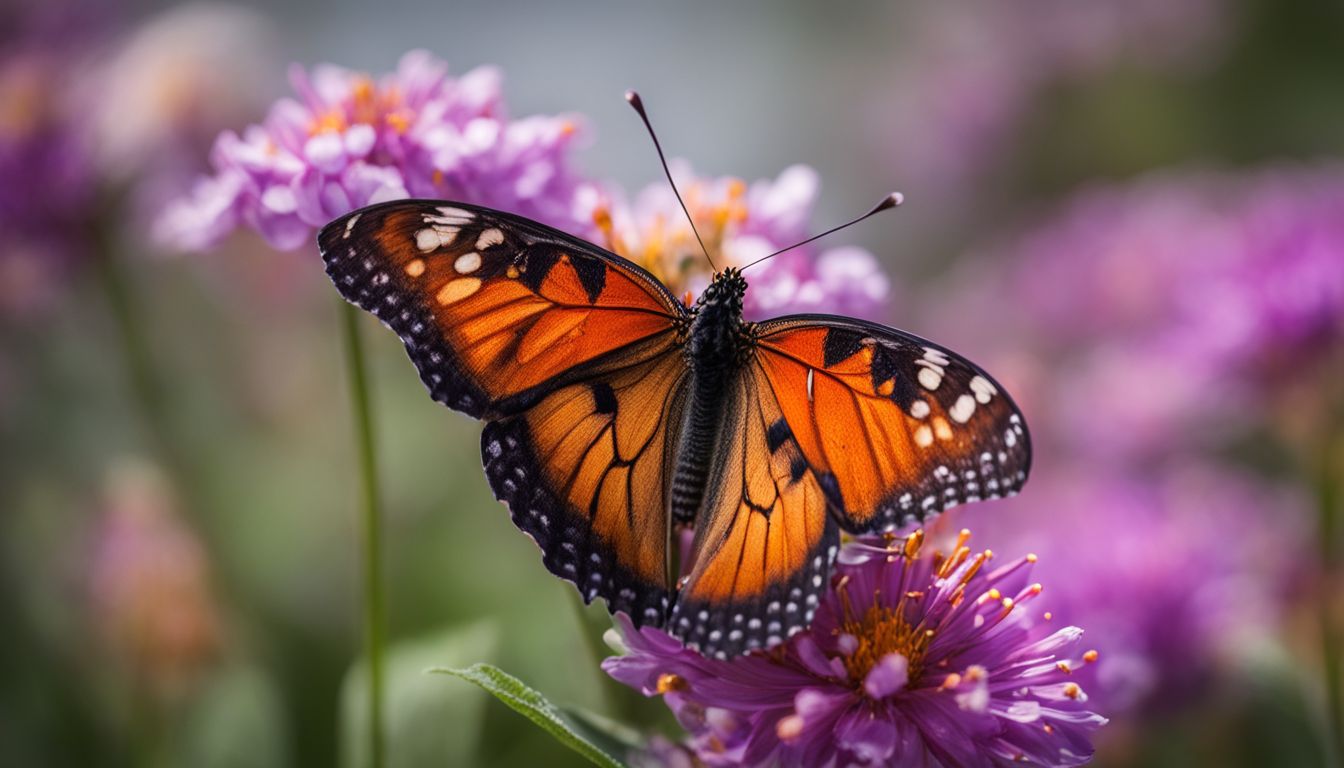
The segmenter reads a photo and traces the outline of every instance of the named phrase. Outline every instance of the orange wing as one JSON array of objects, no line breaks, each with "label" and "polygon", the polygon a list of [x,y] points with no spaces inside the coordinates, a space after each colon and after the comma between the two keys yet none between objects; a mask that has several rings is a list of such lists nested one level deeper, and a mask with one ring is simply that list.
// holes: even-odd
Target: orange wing
[{"label": "orange wing", "polygon": [[329,276],[346,299],[377,316],[398,334],[434,398],[474,417],[488,419],[518,412],[565,383],[596,375],[634,349],[658,349],[670,344],[684,323],[686,311],[659,281],[632,263],[561,232],[509,214],[460,203],[408,200],[371,206],[331,222],[318,237]]},{"label": "orange wing", "polygon": [[926,340],[878,325],[845,318],[818,315],[785,317],[758,325],[756,361],[780,405],[784,421],[776,428],[798,445],[844,529],[857,533],[886,529],[922,520],[953,505],[1016,493],[1026,479],[1032,455],[1023,417],[1007,394],[988,374],[957,354]]},{"label": "orange wing", "polygon": [[689,574],[682,585],[667,628],[690,647],[721,658],[773,645],[810,624],[838,546],[837,524],[828,516],[825,495],[795,442],[784,439],[778,427],[784,416],[772,388],[758,369],[747,368],[739,378],[736,390],[730,393],[714,472],[709,479],[707,496],[696,524]]},{"label": "orange wing", "polygon": [[400,336],[434,399],[488,422],[481,438],[485,469],[495,495],[508,504],[514,523],[540,545],[547,569],[577,585],[586,601],[604,596],[611,611],[624,610],[638,623],[663,624],[669,604],[666,492],[688,370],[680,350],[687,312],[660,283],[637,266],[602,249],[526,219],[470,205],[438,201],[399,201],[368,207],[330,223],[318,237],[328,273],[343,297],[377,316]]}]

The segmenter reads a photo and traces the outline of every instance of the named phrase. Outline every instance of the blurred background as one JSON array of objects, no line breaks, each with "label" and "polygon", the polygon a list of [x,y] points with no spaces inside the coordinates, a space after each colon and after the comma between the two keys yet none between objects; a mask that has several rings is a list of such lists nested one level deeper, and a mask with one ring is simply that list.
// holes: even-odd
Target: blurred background
[{"label": "blurred background", "polygon": [[[245,224],[201,253],[154,234],[164,210],[206,172],[215,135],[263,121],[273,100],[291,93],[286,66],[330,62],[379,76],[414,48],[446,60],[454,77],[485,64],[498,66],[510,115],[571,114],[582,129],[572,157],[578,174],[632,191],[663,183],[650,142],[620,94],[639,87],[666,148],[707,175],[768,180],[801,162],[820,179],[812,230],[855,215],[893,187],[906,193],[906,206],[834,238],[876,254],[890,285],[872,316],[959,349],[997,375],[1024,408],[1038,448],[1033,480],[1021,497],[956,510],[938,525],[973,528],[980,544],[1011,555],[1034,550],[1055,620],[1081,625],[1102,656],[1085,687],[1111,723],[1100,735],[1098,765],[1332,765],[1341,758],[1341,479],[1344,468],[1344,5],[1320,0],[1034,0],[845,6],[760,2],[654,5],[454,2],[189,4],[4,0],[0,15],[0,590],[0,764],[15,765],[359,766],[359,561],[355,459],[335,296],[312,246],[280,252]],[[479,468],[478,425],[431,402],[395,338],[368,325],[386,513],[391,765],[579,765],[537,729],[464,683],[421,670],[489,660],[561,701],[675,735],[659,703],[638,701],[603,678],[592,655],[606,611],[582,610],[492,498]]]}]

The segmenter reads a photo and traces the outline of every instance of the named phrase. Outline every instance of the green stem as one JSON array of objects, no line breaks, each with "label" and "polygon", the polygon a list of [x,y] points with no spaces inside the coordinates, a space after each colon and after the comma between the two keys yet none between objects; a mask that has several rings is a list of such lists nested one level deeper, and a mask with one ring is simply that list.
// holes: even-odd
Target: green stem
[{"label": "green stem", "polygon": [[1327,434],[1318,469],[1317,494],[1322,586],[1319,607],[1323,656],[1323,672],[1325,676],[1327,729],[1329,736],[1329,747],[1336,765],[1344,764],[1344,637],[1335,605],[1336,599],[1334,587],[1341,579],[1340,559],[1341,513],[1341,481],[1339,475],[1341,437]]},{"label": "green stem", "polygon": [[152,362],[151,347],[139,311],[139,305],[108,236],[100,233],[95,239],[97,250],[93,262],[117,330],[121,352],[132,393],[147,427],[153,451],[172,471],[180,470],[180,457],[173,451],[162,396],[163,392]]},{"label": "green stem", "polygon": [[369,764],[371,768],[383,768],[385,753],[383,719],[384,660],[383,655],[385,616],[382,579],[381,524],[376,456],[366,364],[359,329],[359,312],[353,305],[341,302],[342,324],[345,341],[347,368],[355,427],[361,483],[361,510],[364,556],[364,627],[368,670]]}]

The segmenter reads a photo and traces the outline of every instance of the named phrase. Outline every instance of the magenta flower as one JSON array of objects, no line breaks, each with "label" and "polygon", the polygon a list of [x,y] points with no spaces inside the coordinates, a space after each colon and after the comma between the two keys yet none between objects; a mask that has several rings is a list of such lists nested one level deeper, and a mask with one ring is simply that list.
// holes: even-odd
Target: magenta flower
[{"label": "magenta flower", "polygon": [[[3,15],[6,25],[4,46],[0,46],[0,232],[4,232],[4,245],[0,249],[0,314],[17,317],[42,308],[54,293],[60,277],[92,252],[89,212],[95,205],[96,173],[84,118],[72,87],[84,70],[89,51],[102,43],[98,23],[89,23],[75,7],[56,2],[40,7],[21,7]],[[100,21],[103,14],[95,12],[91,15]]]},{"label": "magenta flower", "polygon": [[831,592],[819,608],[812,626],[773,650],[725,661],[704,658],[657,629],[635,629],[622,615],[617,619],[628,654],[606,660],[603,667],[615,678],[650,695],[661,695],[690,735],[690,744],[704,763],[721,766],[924,765],[1079,765],[1092,755],[1091,733],[1107,721],[1086,707],[1087,697],[1073,672],[1098,658],[1080,645],[1082,631],[1071,626],[1049,632],[1049,619],[1030,606],[1043,589],[1028,580],[1036,558],[1031,555],[996,566],[992,552],[971,553],[964,530],[949,556],[922,547],[922,531],[890,547],[855,542],[841,551]]},{"label": "magenta flower", "polygon": [[228,131],[217,139],[211,159],[216,174],[200,180],[192,196],[169,207],[159,222],[159,235],[182,247],[202,250],[242,225],[258,230],[274,247],[291,250],[309,242],[315,229],[341,214],[368,204],[410,196],[461,199],[518,213],[569,230],[586,231],[591,225],[574,218],[573,196],[578,180],[569,165],[569,152],[577,136],[578,120],[563,116],[509,120],[502,100],[498,70],[481,67],[455,79],[448,75],[446,65],[422,50],[405,54],[395,73],[380,80],[331,65],[319,66],[310,74],[295,66],[290,77],[298,98],[277,101],[263,124],[248,127],[241,136]]},{"label": "magenta flower", "polygon": [[[802,164],[788,168],[776,179],[748,184],[734,177],[698,178],[686,163],[674,162],[671,169],[716,267],[739,266],[806,238],[819,184],[816,172]],[[810,246],[784,253],[748,271],[749,285],[744,307],[748,318],[761,319],[792,312],[829,312],[880,319],[891,286],[874,255],[857,247],[837,247],[818,252]],[[713,273],[670,187],[663,181],[648,186],[630,204],[620,193],[588,187],[580,205],[597,224],[601,242],[610,249],[644,266],[665,282],[675,293],[697,295],[708,283]]]}]

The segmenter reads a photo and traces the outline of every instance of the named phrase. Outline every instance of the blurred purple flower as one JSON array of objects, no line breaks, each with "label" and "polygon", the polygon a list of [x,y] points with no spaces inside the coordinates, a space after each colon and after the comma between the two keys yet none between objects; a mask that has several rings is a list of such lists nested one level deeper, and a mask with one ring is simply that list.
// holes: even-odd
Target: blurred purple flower
[{"label": "blurred purple flower", "polygon": [[[735,177],[699,178],[684,162],[672,162],[672,170],[704,242],[718,268],[743,265],[806,238],[819,184],[816,172],[805,166],[791,166],[776,179],[758,181],[750,185]],[[818,253],[805,246],[777,256],[751,269],[744,310],[750,319],[762,319],[790,312],[830,312],[869,318],[881,318],[891,286],[874,255],[858,247],[837,247]],[[588,186],[584,190],[579,207],[595,221],[605,246],[652,271],[675,293],[698,295],[712,278],[712,271],[669,185],[660,182],[643,189],[631,204],[619,193]]]},{"label": "blurred purple flower", "polygon": [[0,311],[7,315],[22,314],[44,304],[57,276],[89,253],[91,233],[87,221],[95,196],[95,172],[81,111],[69,85],[97,41],[93,31],[76,23],[64,29],[65,17],[77,15],[55,3],[53,8],[26,8],[13,14],[0,53],[0,229],[6,241],[0,252]]},{"label": "blurred purple flower", "polygon": [[1066,460],[1051,462],[1020,497],[961,512],[959,520],[973,520],[982,537],[998,547],[1031,550],[1041,557],[1035,574],[1051,586],[1050,608],[1088,627],[1101,658],[1078,676],[1099,707],[1112,714],[1137,712],[1150,716],[1185,705],[1207,692],[1219,672],[1236,667],[1267,647],[1281,623],[1285,595],[1300,574],[1300,552],[1306,549],[1302,501],[1285,492],[1275,491],[1224,468],[1191,466],[1140,477],[1076,465]]},{"label": "blurred purple flower", "polygon": [[180,518],[166,480],[155,466],[128,462],[112,471],[87,570],[88,585],[94,622],[101,640],[138,684],[148,685],[155,695],[171,696],[190,682],[215,655],[221,641],[220,614],[211,588],[207,555],[196,536]]},{"label": "blurred purple flower", "polygon": [[337,216],[364,205],[408,196],[459,199],[511,211],[569,230],[587,231],[592,225],[575,218],[574,193],[579,182],[569,165],[569,153],[577,135],[578,119],[564,116],[508,120],[501,96],[499,71],[483,66],[457,79],[448,76],[446,65],[422,50],[403,55],[396,72],[377,82],[370,76],[330,65],[316,66],[311,75],[297,66],[290,71],[297,98],[277,101],[263,124],[249,126],[241,136],[229,130],[217,139],[211,159],[216,174],[201,180],[191,196],[167,208],[159,223],[159,235],[189,250],[208,248],[238,226],[254,228],[278,249],[293,249],[309,242],[314,230]]},{"label": "blurred purple flower", "polygon": [[91,137],[100,174],[110,183],[133,186],[138,219],[157,212],[203,169],[202,157],[219,130],[261,110],[265,97],[260,86],[274,67],[275,34],[262,15],[237,7],[199,2],[164,10],[131,30],[83,78],[80,98],[89,105]]},{"label": "blurred purple flower", "polygon": [[[1223,440],[1234,431],[1280,415],[1267,405],[1285,381],[1317,381],[1319,370],[1344,348],[1344,167],[1282,169],[1253,173],[1164,173],[1127,184],[1084,191],[1058,214],[1008,247],[995,248],[954,275],[927,314],[961,346],[1010,369],[1036,368],[1043,377],[1027,390],[1029,417],[1044,441],[1059,435],[1068,449],[1111,458],[1150,456]],[[1003,363],[1000,341],[1011,335],[1018,357],[1032,359],[1034,365]],[[1030,408],[1031,391],[1047,393],[1038,410]]]},{"label": "blurred purple flower", "polygon": [[1041,593],[1041,586],[1028,581],[1035,557],[1020,558],[995,568],[990,551],[972,554],[964,530],[949,556],[922,547],[922,531],[889,547],[855,542],[843,549],[831,589],[810,627],[771,651],[723,661],[704,658],[657,629],[635,629],[622,615],[617,619],[628,654],[606,660],[603,667],[615,678],[650,695],[661,695],[690,735],[690,744],[706,764],[726,766],[785,765],[1079,765],[1091,757],[1091,733],[1106,721],[1086,707],[1087,696],[1072,674],[1098,657],[1080,647],[1081,630],[1070,626],[1051,633],[1027,605]]}]

